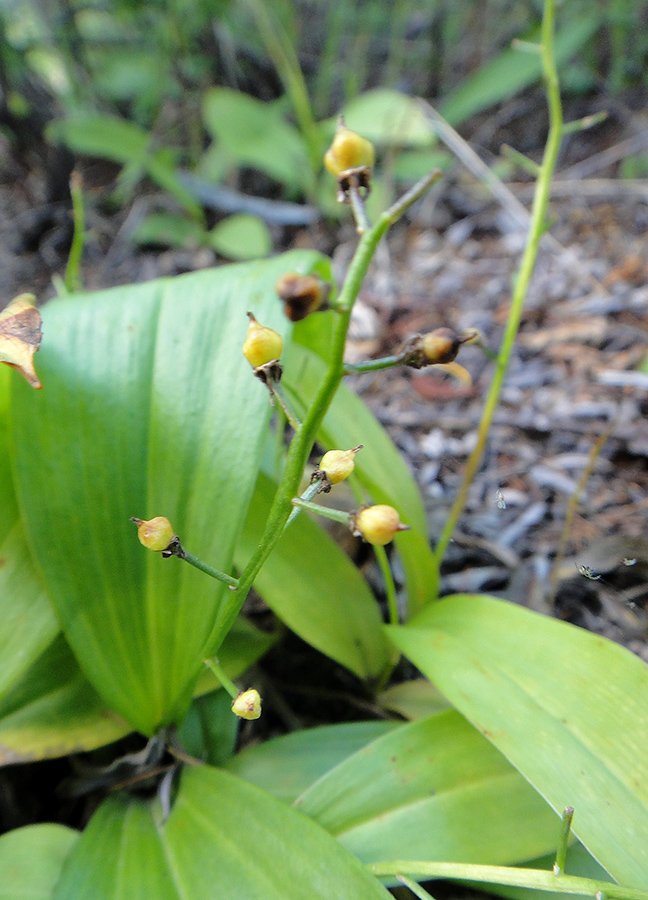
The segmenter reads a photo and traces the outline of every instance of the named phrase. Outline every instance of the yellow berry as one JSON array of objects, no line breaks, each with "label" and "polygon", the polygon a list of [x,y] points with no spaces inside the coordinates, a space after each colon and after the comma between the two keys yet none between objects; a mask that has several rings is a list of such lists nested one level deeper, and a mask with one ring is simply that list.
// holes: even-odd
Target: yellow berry
[{"label": "yellow berry", "polygon": [[384,545],[390,542],[398,531],[409,530],[410,526],[401,523],[398,512],[392,506],[379,504],[362,509],[356,515],[354,521],[354,533],[362,537],[369,543],[377,545]]},{"label": "yellow berry", "polygon": [[279,358],[283,349],[283,339],[276,331],[259,323],[251,312],[247,312],[250,321],[246,338],[243,347],[243,354],[253,368],[258,368],[270,362]]},{"label": "yellow berry", "polygon": [[336,132],[332,142],[324,157],[324,163],[326,168],[334,177],[338,178],[348,170],[360,168],[372,168],[375,156],[374,148],[371,142],[346,127],[341,119],[338,123]]},{"label": "yellow berry", "polygon": [[354,462],[355,454],[362,448],[362,444],[357,447],[349,450],[331,450],[324,454],[319,465],[319,471],[324,472],[328,481],[332,484],[336,484],[346,479],[354,471]]},{"label": "yellow berry", "polygon": [[261,712],[261,699],[259,693],[254,689],[250,689],[243,692],[239,693],[232,703],[232,710],[236,716],[249,720],[259,719]]},{"label": "yellow berry", "polygon": [[138,527],[138,537],[142,545],[148,549],[154,551],[163,551],[167,549],[175,536],[173,528],[170,522],[166,517],[159,516],[148,520],[144,520],[133,518],[132,520]]}]

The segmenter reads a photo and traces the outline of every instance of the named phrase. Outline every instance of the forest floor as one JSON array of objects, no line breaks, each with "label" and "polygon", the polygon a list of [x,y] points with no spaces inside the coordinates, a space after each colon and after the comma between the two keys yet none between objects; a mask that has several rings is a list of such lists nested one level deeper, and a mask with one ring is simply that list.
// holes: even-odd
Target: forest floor
[{"label": "forest floor", "polygon": [[[590,165],[592,161],[627,138],[628,126],[563,161],[554,186],[551,232],[542,244],[516,346],[484,458],[443,569],[443,592],[486,591],[564,618],[622,642],[648,661],[648,419],[648,182],[616,179],[614,162]],[[518,204],[531,208],[532,184],[509,185],[502,204],[462,164],[393,230],[375,258],[354,313],[348,352],[354,359],[389,353],[409,335],[447,324],[458,331],[478,327],[491,349],[498,349],[509,307],[512,281],[524,247],[525,233]],[[404,453],[417,479],[428,510],[432,541],[438,535],[460,484],[466,460],[475,443],[478,424],[494,365],[477,347],[466,346],[459,358],[473,378],[469,387],[438,371],[389,370],[353,378],[353,384]],[[69,205],[47,200],[47,175],[4,150],[0,179],[0,286],[3,303],[22,291],[32,291],[42,302],[53,295],[52,276],[63,274],[71,237]],[[210,250],[143,252],[128,237],[156,195],[141,195],[130,207],[109,211],[105,203],[115,172],[104,164],[86,161],[81,164],[86,192],[89,239],[82,270],[86,287],[96,289],[204,268],[220,262]],[[321,225],[278,235],[278,248],[313,246],[333,255],[337,277],[341,277],[358,240],[350,223],[337,230]],[[633,133],[648,134],[645,124],[631,121]],[[570,505],[576,509],[569,531],[564,530]]]}]

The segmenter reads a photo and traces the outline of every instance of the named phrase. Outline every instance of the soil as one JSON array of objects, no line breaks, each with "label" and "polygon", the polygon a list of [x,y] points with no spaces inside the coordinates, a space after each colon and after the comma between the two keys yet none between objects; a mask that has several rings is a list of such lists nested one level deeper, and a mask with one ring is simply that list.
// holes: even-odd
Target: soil
[{"label": "soil", "polygon": [[[640,115],[620,106],[607,124],[570,138],[561,157],[551,205],[552,231],[542,244],[513,355],[483,459],[443,567],[443,592],[485,591],[562,618],[619,641],[648,661],[648,420],[648,183],[618,178],[627,145],[648,147],[648,127]],[[458,162],[437,188],[395,228],[377,254],[356,306],[348,350],[351,361],[387,354],[411,334],[447,325],[459,332],[477,327],[489,349],[499,348],[510,303],[511,287],[526,240],[517,202],[530,209],[533,185],[525,181],[507,184],[504,203],[496,200],[464,162]],[[479,347],[466,345],[457,359],[471,374],[471,386],[433,368],[420,371],[397,369],[353,377],[353,386],[373,410],[411,465],[425,501],[434,544],[460,485],[466,460],[473,447],[494,365]],[[5,302],[22,291],[34,292],[42,303],[55,293],[51,279],[64,271],[72,235],[69,198],[56,187],[69,162],[59,157],[55,174],[44,155],[26,161],[0,145],[0,295]],[[135,223],[151,208],[167,200],[145,186],[127,207],[111,204],[116,169],[99,161],[77,160],[84,184],[89,240],[84,254],[83,275],[86,288],[93,289],[177,274],[222,263],[211,251],[138,250],[129,239]],[[503,137],[538,160],[543,136],[543,108],[533,95],[511,122],[504,107],[488,119],[472,121],[464,133],[489,164]],[[358,240],[350,223],[338,229],[319,223],[308,227],[276,229],[276,250],[308,245],[333,254],[337,277],[341,277]],[[314,723],[310,699],[287,695],[288,704],[278,704],[270,729]],[[325,670],[344,696],[350,693],[347,676],[322,658],[311,671]],[[264,665],[281,683],[290,684],[284,654],[271,655]],[[14,789],[0,778],[0,804],[15,826]],[[332,691],[330,718],[344,718],[350,708]],[[292,636],[292,659],[314,652]],[[577,114],[598,111],[599,99]],[[53,818],[50,806],[36,817]]]}]

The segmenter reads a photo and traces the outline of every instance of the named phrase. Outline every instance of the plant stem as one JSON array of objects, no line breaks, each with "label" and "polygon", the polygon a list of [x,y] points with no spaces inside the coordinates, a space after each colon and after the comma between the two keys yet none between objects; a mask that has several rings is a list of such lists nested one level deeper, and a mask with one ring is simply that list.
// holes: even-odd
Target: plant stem
[{"label": "plant stem", "polygon": [[349,195],[350,203],[355,221],[357,233],[361,235],[370,230],[371,226],[367,214],[364,200],[360,193],[356,182],[351,183],[349,187]]},{"label": "plant stem", "polygon": [[571,807],[565,807],[562,818],[562,828],[559,843],[553,868],[553,875],[558,876],[564,874],[566,857],[570,831],[575,810]]},{"label": "plant stem", "polygon": [[350,520],[350,514],[347,512],[326,507],[301,498],[292,498],[292,504],[297,508],[313,512],[325,518],[345,524],[348,524]]},{"label": "plant stem", "polygon": [[[303,501],[309,501],[319,493],[321,488],[321,481],[316,479],[309,484],[304,492],[300,495],[299,499]],[[293,505],[294,507],[284,527],[284,531],[290,524],[300,513],[300,505],[293,500]]]},{"label": "plant stem", "polygon": [[565,875],[555,875],[551,872],[544,870],[459,863],[398,860],[378,863],[367,866],[377,877],[395,877],[407,873],[422,880],[435,879],[448,879],[519,887],[560,893],[599,897],[609,900],[648,900],[648,891],[630,888],[610,882]]},{"label": "plant stem", "polygon": [[412,894],[420,900],[434,900],[434,898],[423,888],[416,882],[404,875],[399,875],[398,880],[409,889]]},{"label": "plant stem", "polygon": [[85,241],[85,219],[81,175],[75,169],[70,176],[70,186],[73,208],[73,239],[64,275],[64,283],[66,291],[70,293],[80,290],[82,286],[79,272],[82,254]]},{"label": "plant stem", "polygon": [[363,361],[358,363],[350,364],[346,364],[344,368],[344,375],[361,374],[390,368],[399,366],[403,364],[404,355],[395,355],[376,359]]},{"label": "plant stem", "polygon": [[233,699],[236,699],[240,693],[240,691],[229,677],[225,673],[219,663],[217,658],[212,659],[205,659],[204,662],[205,666],[209,668],[221,685]]},{"label": "plant stem", "polygon": [[412,203],[419,199],[441,175],[436,169],[420,181],[386,212],[382,214],[374,226],[361,237],[335,306],[338,312],[334,328],[331,363],[317,395],[302,424],[296,428],[288,452],[282,479],[277,489],[260,543],[241,574],[237,589],[224,597],[207,645],[212,653],[216,653],[234,621],[261,567],[280,538],[293,507],[292,501],[298,493],[304,469],[322,421],[344,376],[344,354],[346,339],[352,308],[378,243],[390,227]]},{"label": "plant stem", "polygon": [[214,578],[234,588],[238,587],[239,581],[231,576],[214,568],[199,558],[182,548],[182,554],[178,554],[179,558],[184,560],[196,568]]},{"label": "plant stem", "polygon": [[399,614],[396,590],[387,554],[384,547],[379,545],[374,545],[374,550],[383,578],[385,584],[387,604],[389,615],[389,624],[394,625],[399,625]]},{"label": "plant stem", "polygon": [[554,0],[546,0],[542,25],[541,53],[547,90],[550,121],[548,137],[535,191],[528,239],[515,283],[510,310],[494,373],[479,426],[476,446],[470,455],[459,491],[438,541],[435,554],[439,565],[465,506],[468,491],[482,458],[493,417],[497,405],[519,327],[525,298],[538,253],[539,246],[546,229],[546,213],[550,194],[551,182],[555,168],[562,135],[562,114],[558,79],[553,50],[554,22]]},{"label": "plant stem", "polygon": [[301,426],[298,418],[291,409],[288,401],[279,383],[271,378],[269,378],[266,383],[272,396],[282,411],[291,426],[295,431]]}]

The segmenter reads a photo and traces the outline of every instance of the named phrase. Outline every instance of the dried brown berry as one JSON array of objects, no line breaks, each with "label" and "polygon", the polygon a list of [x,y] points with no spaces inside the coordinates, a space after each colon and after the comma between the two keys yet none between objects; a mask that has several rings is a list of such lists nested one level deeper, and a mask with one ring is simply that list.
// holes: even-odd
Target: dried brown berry
[{"label": "dried brown berry", "polygon": [[403,360],[406,365],[415,368],[421,368],[431,365],[449,363],[455,359],[462,343],[466,342],[466,338],[460,336],[452,329],[445,327],[441,327],[422,335],[416,335],[408,340],[402,351]]},{"label": "dried brown berry", "polygon": [[330,290],[330,285],[315,274],[304,275],[294,272],[286,272],[276,281],[275,290],[284,303],[284,310],[288,318],[293,322],[300,321],[312,313],[326,306]]}]

